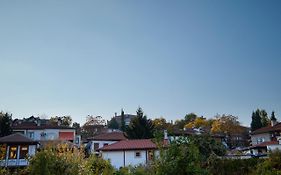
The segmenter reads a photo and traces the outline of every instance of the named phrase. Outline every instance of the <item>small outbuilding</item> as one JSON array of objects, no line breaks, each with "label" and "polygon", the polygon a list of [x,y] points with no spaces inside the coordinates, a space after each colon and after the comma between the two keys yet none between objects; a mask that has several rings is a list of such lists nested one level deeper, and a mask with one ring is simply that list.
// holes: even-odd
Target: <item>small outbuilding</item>
[{"label": "small outbuilding", "polygon": [[17,133],[6,136],[0,138],[0,166],[5,167],[28,166],[28,162],[27,157],[35,155],[37,147],[38,142],[31,139],[22,134],[18,133]]}]

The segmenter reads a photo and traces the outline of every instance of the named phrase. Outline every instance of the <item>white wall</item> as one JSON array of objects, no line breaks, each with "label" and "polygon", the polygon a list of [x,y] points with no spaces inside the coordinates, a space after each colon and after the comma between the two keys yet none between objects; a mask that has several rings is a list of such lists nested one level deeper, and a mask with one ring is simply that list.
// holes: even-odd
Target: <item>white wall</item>
[{"label": "white wall", "polygon": [[106,160],[109,160],[112,166],[118,169],[119,169],[119,168],[124,166],[124,155],[123,151],[110,151],[106,152],[102,152],[102,158]]},{"label": "white wall", "polygon": [[[149,152],[145,150],[128,150],[126,151],[103,151],[102,154],[102,158],[110,161],[112,165],[113,166],[118,169],[121,167],[124,167],[124,153],[125,155],[125,166],[130,166],[128,165],[134,166],[142,164],[146,164],[149,159],[147,153]],[[157,150],[153,152],[156,157],[159,156],[159,151]],[[140,157],[136,157],[135,154],[136,152],[140,152]]]},{"label": "white wall", "polygon": [[36,152],[36,145],[29,145],[28,154],[30,156],[34,156]]},{"label": "white wall", "polygon": [[255,145],[261,143],[260,140],[264,140],[262,141],[265,142],[271,141],[271,135],[268,133],[263,133],[261,134],[252,135],[251,137],[252,145]]},{"label": "white wall", "polygon": [[[59,139],[59,132],[74,132],[74,139],[75,137],[75,129],[48,129],[34,130],[30,130],[26,129],[28,130],[13,130],[16,131],[24,131],[24,134],[34,140],[39,140],[37,141],[44,140],[54,140]],[[33,134],[33,138],[30,137],[29,133],[33,133],[31,132],[35,133]],[[45,133],[45,135],[41,136],[42,133]]]},{"label": "white wall", "polygon": [[[125,151],[125,166],[133,165],[131,166],[133,166],[141,164],[146,164],[146,151],[144,150],[141,150],[137,151]],[[135,154],[136,152],[140,152],[140,157],[136,157]],[[148,160],[148,157],[147,158]]]},{"label": "white wall", "polygon": [[105,143],[106,144],[107,143],[109,145],[114,143],[118,141],[104,141],[98,140],[94,140],[92,141],[91,142],[91,153],[95,153],[94,147],[94,143],[99,143],[99,148],[103,147]]},{"label": "white wall", "polygon": [[278,149],[281,150],[281,145],[279,144],[275,144],[277,145],[271,145],[267,146],[267,150],[269,151],[270,150],[274,150]]}]

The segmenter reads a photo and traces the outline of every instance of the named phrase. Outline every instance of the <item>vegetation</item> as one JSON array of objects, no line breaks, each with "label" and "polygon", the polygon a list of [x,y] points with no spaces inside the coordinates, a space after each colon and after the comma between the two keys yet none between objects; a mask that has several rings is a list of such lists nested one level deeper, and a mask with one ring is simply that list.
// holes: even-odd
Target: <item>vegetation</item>
[{"label": "vegetation", "polygon": [[120,127],[121,131],[126,131],[125,118],[124,114],[124,110],[122,108],[121,113],[121,126]]},{"label": "vegetation", "polygon": [[277,120],[275,116],[274,112],[272,112],[271,117],[269,120],[267,112],[263,109],[262,110],[258,109],[255,111],[253,111],[252,115],[251,130],[254,131],[260,128],[270,125],[270,120],[274,121],[278,121]]},{"label": "vegetation", "polygon": [[119,125],[115,117],[111,118],[111,119],[108,123],[108,125],[107,123],[108,128],[113,129],[119,129]]},{"label": "vegetation", "polygon": [[154,126],[151,120],[146,117],[143,113],[143,112],[142,108],[139,107],[137,111],[137,116],[131,120],[130,124],[126,130],[126,133],[129,139],[144,139],[153,138]]},{"label": "vegetation", "polygon": [[6,136],[11,134],[12,132],[12,126],[11,128],[12,122],[12,114],[0,112],[0,137]]},{"label": "vegetation", "polygon": [[51,117],[50,119],[50,123],[55,124],[53,125],[67,126],[71,126],[72,122],[72,120],[71,116],[64,116],[58,117],[60,116],[54,116],[56,117]]}]

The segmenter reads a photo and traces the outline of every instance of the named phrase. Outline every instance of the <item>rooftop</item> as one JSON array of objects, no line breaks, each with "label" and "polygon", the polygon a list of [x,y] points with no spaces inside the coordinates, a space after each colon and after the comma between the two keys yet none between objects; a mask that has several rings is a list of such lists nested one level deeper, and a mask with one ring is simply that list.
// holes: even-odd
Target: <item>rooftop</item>
[{"label": "rooftop", "polygon": [[14,133],[16,134],[13,134],[3,137],[0,138],[0,143],[23,143],[35,144],[39,143],[27,137],[26,136],[19,133]]},{"label": "rooftop", "polygon": [[268,126],[260,128],[256,130],[251,133],[252,135],[264,133],[275,131],[281,131],[281,123],[279,123],[273,126]]},{"label": "rooftop", "polygon": [[111,133],[106,133],[98,135],[93,137],[92,140],[96,140],[107,141],[114,141],[127,140],[127,138],[125,137],[123,132],[109,132]]},{"label": "rooftop", "polygon": [[99,150],[104,151],[110,151],[127,150],[142,150],[153,149],[157,149],[157,148],[156,144],[151,141],[151,139],[139,139],[137,140],[124,140],[114,143],[110,145],[105,146],[99,149]]}]

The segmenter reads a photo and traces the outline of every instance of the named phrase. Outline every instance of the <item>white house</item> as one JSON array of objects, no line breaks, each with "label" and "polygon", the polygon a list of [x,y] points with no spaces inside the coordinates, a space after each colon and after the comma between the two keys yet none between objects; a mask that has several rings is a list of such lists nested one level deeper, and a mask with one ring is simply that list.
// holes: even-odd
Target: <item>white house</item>
[{"label": "white house", "polygon": [[77,138],[75,134],[75,129],[71,127],[64,126],[48,125],[39,125],[31,123],[25,124],[27,123],[24,123],[20,124],[13,126],[13,132],[23,134],[32,139],[41,142],[39,141],[58,140],[63,140],[70,141],[74,143],[77,143],[79,144],[79,141],[77,142]]},{"label": "white house", "polygon": [[28,164],[28,160],[26,159],[27,157],[35,155],[38,142],[35,141],[19,133],[16,133],[11,135],[3,137],[0,138],[0,166],[8,167],[15,166],[27,166]]},{"label": "white house", "polygon": [[269,150],[280,149],[281,149],[281,123],[279,123],[272,121],[270,126],[263,127],[256,130],[251,133],[251,138],[252,146],[249,148],[251,152],[252,153],[256,155],[262,154],[266,154]]},{"label": "white house", "polygon": [[103,147],[99,149],[101,152],[102,158],[110,161],[112,165],[116,168],[124,167],[129,165],[133,166],[141,164],[146,164],[150,161],[154,159],[154,157],[159,155],[159,150],[157,150],[157,148],[156,144],[151,141],[151,139],[141,139],[137,140],[123,140]]},{"label": "white house", "polygon": [[107,145],[109,145],[117,142],[123,140],[127,140],[127,138],[125,137],[123,132],[108,132],[110,133],[105,133],[95,136],[91,139],[90,140],[90,152],[92,153],[99,154],[98,149]]}]

